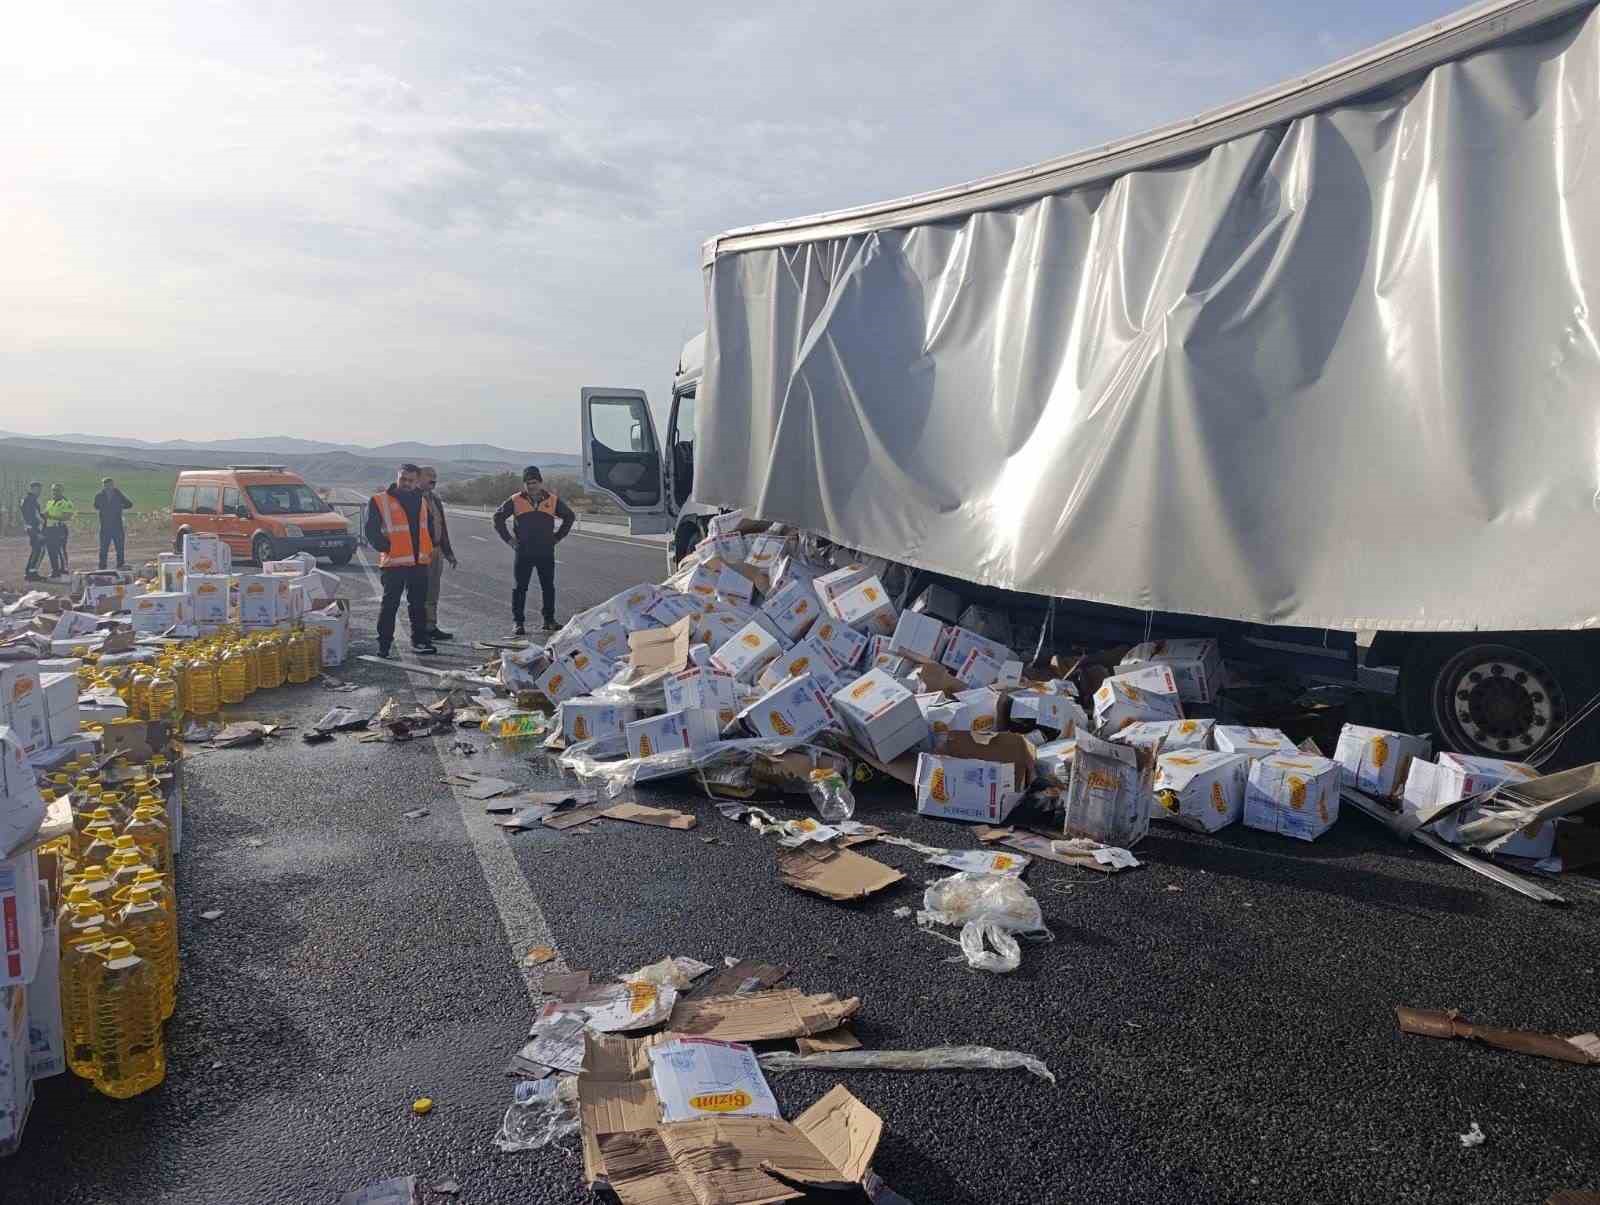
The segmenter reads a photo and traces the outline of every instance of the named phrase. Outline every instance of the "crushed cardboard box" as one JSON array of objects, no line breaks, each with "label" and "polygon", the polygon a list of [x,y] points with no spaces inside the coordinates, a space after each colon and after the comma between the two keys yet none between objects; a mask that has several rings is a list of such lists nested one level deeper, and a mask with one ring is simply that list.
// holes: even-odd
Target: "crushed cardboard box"
[{"label": "crushed cardboard box", "polygon": [[737,995],[694,997],[678,1000],[667,1026],[675,1034],[736,1042],[765,1041],[821,1033],[836,1028],[859,1011],[862,1002],[858,997],[841,998],[832,994],[808,994],[796,989],[778,989]]},{"label": "crushed cardboard box", "polygon": [[812,844],[802,848],[781,850],[778,855],[780,875],[788,886],[833,900],[846,902],[862,899],[902,881],[904,874],[875,860],[845,849],[833,849]]}]

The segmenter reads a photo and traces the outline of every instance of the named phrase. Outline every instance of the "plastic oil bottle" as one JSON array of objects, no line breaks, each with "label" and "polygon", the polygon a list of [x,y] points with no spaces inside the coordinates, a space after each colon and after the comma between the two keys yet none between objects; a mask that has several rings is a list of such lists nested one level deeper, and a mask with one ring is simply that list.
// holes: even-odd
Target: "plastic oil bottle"
[{"label": "plastic oil bottle", "polygon": [[290,635],[288,646],[288,664],[286,672],[287,681],[297,684],[309,682],[319,668],[313,665],[313,659],[316,655],[316,644],[302,629]]},{"label": "plastic oil bottle", "polygon": [[256,653],[259,685],[263,689],[269,689],[281,686],[284,681],[284,663],[282,638],[275,633],[264,638],[257,647]]},{"label": "plastic oil bottle", "polygon": [[259,671],[258,661],[253,644],[242,641],[239,646],[245,671],[245,692],[247,697],[260,688]]},{"label": "plastic oil bottle", "polygon": [[147,862],[144,851],[137,847],[128,837],[118,837],[119,842],[128,841],[127,846],[120,846],[107,860],[105,867],[111,879],[113,897],[118,889],[133,885],[140,870],[156,869]]},{"label": "plastic oil bottle", "polygon": [[89,978],[94,1086],[104,1094],[120,1100],[136,1096],[160,1084],[166,1075],[160,1011],[161,1003],[158,975],[153,965],[137,953],[132,943],[118,936],[93,952],[100,965]]},{"label": "plastic oil bottle", "polygon": [[197,716],[207,716],[215,714],[220,707],[218,672],[214,663],[209,657],[198,657],[190,662],[185,673],[187,692],[187,713]]},{"label": "plastic oil bottle", "polygon": [[99,970],[97,951],[104,948],[115,934],[101,905],[93,901],[80,901],[71,906],[60,930],[61,958],[59,976],[65,1052],[71,1071],[82,1078],[92,1078],[93,1064],[90,987]]},{"label": "plastic oil bottle", "polygon": [[115,840],[118,835],[112,825],[102,822],[98,822],[90,825],[83,835],[85,840],[80,849],[80,860],[89,865],[104,866],[106,861],[116,850]]},{"label": "plastic oil bottle", "polygon": [[173,874],[173,862],[169,827],[165,822],[162,809],[149,803],[141,803],[123,831],[123,837],[136,843],[144,861],[170,884]]},{"label": "plastic oil bottle", "polygon": [[178,692],[176,680],[167,667],[157,670],[149,679],[146,707],[147,718],[155,720],[176,720],[178,709]]},{"label": "plastic oil bottle", "polygon": [[149,887],[135,885],[130,892],[129,900],[117,915],[116,922],[121,935],[133,944],[135,951],[150,964],[156,973],[161,1020],[169,1019],[175,1007],[178,955],[174,921],[155,891]]},{"label": "plastic oil bottle", "polygon": [[225,704],[235,704],[243,701],[246,696],[246,672],[244,664],[246,654],[235,644],[225,649],[218,659],[218,674],[220,701]]}]

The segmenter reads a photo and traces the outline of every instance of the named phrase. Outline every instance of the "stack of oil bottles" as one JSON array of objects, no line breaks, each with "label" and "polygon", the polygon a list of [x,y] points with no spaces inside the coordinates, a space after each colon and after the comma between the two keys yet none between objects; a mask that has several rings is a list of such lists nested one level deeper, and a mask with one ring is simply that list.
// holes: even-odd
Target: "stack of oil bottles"
[{"label": "stack of oil bottles", "polygon": [[[48,802],[65,795],[72,805],[73,829],[40,848],[56,855],[62,868],[59,935],[62,1024],[68,1068],[110,1097],[127,1098],[150,1090],[165,1079],[163,1024],[175,1008],[179,976],[175,850],[179,816],[167,792],[178,751],[176,744],[140,763],[80,755],[55,770],[42,785]],[[231,625],[198,639],[163,646],[155,661],[103,666],[90,654],[78,673],[84,689],[111,688],[128,704],[128,722],[209,717],[263,689],[310,681],[321,673],[321,632],[315,627],[248,632]]]}]

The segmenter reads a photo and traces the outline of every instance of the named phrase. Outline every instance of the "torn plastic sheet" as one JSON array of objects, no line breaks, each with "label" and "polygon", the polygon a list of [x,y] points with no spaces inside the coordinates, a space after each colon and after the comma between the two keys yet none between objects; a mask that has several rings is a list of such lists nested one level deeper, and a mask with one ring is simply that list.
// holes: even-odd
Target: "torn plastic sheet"
[{"label": "torn plastic sheet", "polygon": [[687,990],[695,980],[712,970],[712,966],[686,956],[677,956],[663,959],[656,963],[641,967],[619,977],[625,981],[647,982],[681,991]]},{"label": "torn plastic sheet", "polygon": [[918,914],[918,924],[965,925],[972,922],[986,922],[1012,933],[1042,934],[1047,941],[1050,936],[1043,923],[1040,907],[1024,882],[1014,875],[961,872],[929,884],[924,895],[924,910]]},{"label": "torn plastic sheet", "polygon": [[812,746],[765,738],[726,740],[701,746],[667,751],[646,757],[609,760],[608,755],[622,750],[623,742],[612,738],[605,741],[591,741],[575,745],[562,755],[560,764],[574,773],[583,783],[601,785],[607,795],[613,797],[639,782],[672,777],[710,766],[732,764],[752,764],[761,755],[777,755]]},{"label": "torn plastic sheet", "polygon": [[513,1103],[506,1111],[494,1141],[499,1150],[507,1152],[537,1149],[578,1133],[577,1076],[561,1076],[535,1080],[519,1081],[515,1086]]},{"label": "torn plastic sheet", "polygon": [[968,965],[975,969],[995,973],[1009,973],[1019,968],[1021,959],[1020,948],[1015,938],[1007,931],[990,921],[968,922],[961,930],[960,945]]},{"label": "torn plastic sheet", "polygon": [[783,1050],[760,1054],[759,1060],[764,1070],[776,1074],[799,1070],[827,1069],[845,1071],[898,1071],[982,1070],[991,1071],[1023,1069],[1054,1084],[1055,1077],[1041,1060],[1023,1053],[984,1046],[944,1046],[917,1050],[864,1050],[828,1051],[802,1055]]}]

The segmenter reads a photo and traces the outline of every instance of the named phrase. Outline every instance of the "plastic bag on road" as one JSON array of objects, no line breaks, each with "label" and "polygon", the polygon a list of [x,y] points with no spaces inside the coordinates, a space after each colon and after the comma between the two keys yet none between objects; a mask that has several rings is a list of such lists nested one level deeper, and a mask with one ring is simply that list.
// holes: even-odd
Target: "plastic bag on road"
[{"label": "plastic bag on road", "polygon": [[967,923],[961,931],[960,944],[968,965],[976,969],[996,973],[1008,973],[1017,969],[1021,960],[1020,948],[1015,938],[1005,930],[989,921]]},{"label": "plastic bag on road", "polygon": [[508,1152],[537,1149],[576,1134],[579,1129],[576,1075],[517,1082],[514,1101],[505,1114],[494,1141],[499,1150]]},{"label": "plastic bag on road", "polygon": [[613,749],[597,741],[586,742],[569,748],[561,757],[560,764],[571,771],[586,785],[599,785],[609,798],[640,782],[680,775],[708,765],[750,765],[762,754],[781,754],[805,746],[781,740],[753,738],[720,741],[702,746],[671,750],[641,758],[603,759]]},{"label": "plastic bag on road", "polygon": [[1023,1069],[1054,1084],[1055,1077],[1041,1060],[1027,1054],[984,1046],[943,1046],[918,1050],[854,1050],[818,1052],[804,1055],[785,1051],[774,1051],[758,1056],[763,1070],[774,1073],[810,1069],[908,1071]]},{"label": "plastic bag on road", "polygon": [[1025,883],[1014,875],[971,872],[961,872],[930,884],[924,894],[924,911],[918,915],[919,922],[963,926],[973,922],[986,922],[1008,932],[1044,931],[1041,909]]}]

